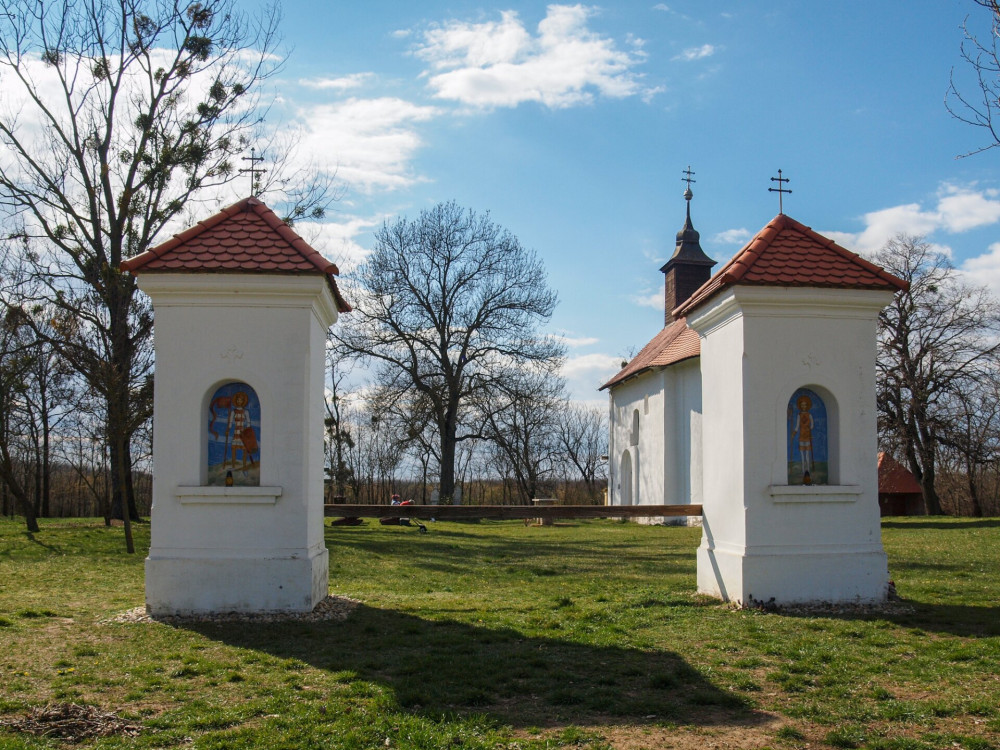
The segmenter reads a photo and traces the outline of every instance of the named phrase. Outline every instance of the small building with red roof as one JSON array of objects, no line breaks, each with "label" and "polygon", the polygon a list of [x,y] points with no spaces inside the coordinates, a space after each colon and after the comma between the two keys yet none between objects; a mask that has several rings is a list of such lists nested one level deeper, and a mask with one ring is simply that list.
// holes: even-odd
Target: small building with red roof
[{"label": "small building with red roof", "polygon": [[122,263],[122,270],[136,275],[139,287],[151,297],[155,317],[154,464],[150,551],[146,563],[146,605],[153,614],[170,615],[221,612],[308,612],[328,594],[328,555],[323,536],[323,421],[327,331],[340,315],[352,309],[337,288],[337,267],[317,252],[260,200],[250,197],[224,209],[152,249]]},{"label": "small building with red roof", "polygon": [[690,194],[687,190],[688,214],[673,257],[665,266],[665,327],[604,386],[610,398],[609,496],[611,504],[702,504],[704,534],[698,554],[698,587],[701,592],[736,601],[775,599],[779,602],[883,600],[889,576],[878,521],[875,406],[875,333],[878,313],[906,283],[783,213],[774,218],[713,276],[690,220]]},{"label": "small building with red roof", "polygon": [[881,451],[878,455],[878,502],[881,516],[923,515],[924,511],[922,487],[910,470],[905,467],[890,454]]}]

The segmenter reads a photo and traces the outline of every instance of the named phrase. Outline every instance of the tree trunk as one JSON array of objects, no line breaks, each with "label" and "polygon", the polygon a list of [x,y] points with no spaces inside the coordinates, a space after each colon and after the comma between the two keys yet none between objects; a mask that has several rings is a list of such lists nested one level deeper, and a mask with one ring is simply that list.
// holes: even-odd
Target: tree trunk
[{"label": "tree trunk", "polygon": [[[130,513],[124,513],[122,517],[126,542],[126,552],[134,555],[135,549],[131,525],[132,520]],[[120,461],[118,467],[118,483],[124,488],[131,489],[130,472],[125,461]],[[127,453],[127,445],[120,443],[116,446],[123,456]]]},{"label": "tree trunk", "polygon": [[455,458],[457,443],[457,422],[455,409],[449,408],[440,430],[441,440],[441,454],[439,484],[439,503],[443,505],[451,505],[454,500],[454,492]]},{"label": "tree trunk", "polygon": [[47,395],[46,377],[40,376],[48,373],[40,373],[39,384],[40,408],[40,415],[42,434],[42,442],[41,459],[42,463],[41,486],[41,517],[51,517],[51,476],[50,453],[50,436],[51,432],[49,406]]},{"label": "tree trunk", "polygon": [[935,488],[935,465],[933,455],[927,455],[927,451],[921,451],[921,456],[923,465],[919,479],[922,489],[925,515],[943,515],[941,504]]},{"label": "tree trunk", "polygon": [[979,493],[977,478],[974,469],[974,464],[970,461],[966,468],[970,503],[971,503],[971,515],[974,517],[982,517],[983,513]]},{"label": "tree trunk", "polygon": [[1,445],[0,450],[0,478],[13,497],[14,504],[24,515],[28,532],[36,533],[40,531],[33,504],[22,484],[18,481],[13,468],[13,463],[5,445]]}]

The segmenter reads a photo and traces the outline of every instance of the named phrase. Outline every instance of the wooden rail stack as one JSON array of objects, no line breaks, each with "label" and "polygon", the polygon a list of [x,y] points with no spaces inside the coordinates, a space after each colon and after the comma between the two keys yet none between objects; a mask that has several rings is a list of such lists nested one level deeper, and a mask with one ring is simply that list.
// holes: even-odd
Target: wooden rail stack
[{"label": "wooden rail stack", "polygon": [[626,506],[582,505],[528,506],[498,506],[469,505],[455,506],[433,505],[410,505],[328,504],[324,506],[326,516],[383,518],[388,517],[402,517],[425,520],[434,519],[440,521],[487,519],[509,520],[528,519],[626,518],[672,516],[702,516],[702,505],[632,505]]}]

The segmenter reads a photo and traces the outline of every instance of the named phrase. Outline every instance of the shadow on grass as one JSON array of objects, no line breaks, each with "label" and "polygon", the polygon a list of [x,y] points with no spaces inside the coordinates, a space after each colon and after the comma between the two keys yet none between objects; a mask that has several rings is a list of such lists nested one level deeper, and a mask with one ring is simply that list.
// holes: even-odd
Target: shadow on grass
[{"label": "shadow on grass", "polygon": [[975,528],[1000,528],[1000,519],[991,518],[989,519],[966,519],[961,521],[925,520],[918,520],[896,521],[882,520],[882,528],[897,529],[930,529],[955,530]]},{"label": "shadow on grass", "polygon": [[846,609],[842,611],[831,611],[781,612],[783,616],[809,618],[821,616],[844,621],[887,621],[901,627],[918,629],[924,631],[963,637],[982,638],[1000,636],[1000,606],[981,606],[932,604],[904,599],[893,608],[881,611],[873,611]]},{"label": "shadow on grass", "polygon": [[[358,528],[327,529],[326,543],[335,562],[342,550],[349,550],[385,560],[393,559],[406,568],[445,573],[469,571],[468,555],[495,565],[543,564],[568,567],[579,573],[602,571],[626,557],[631,565],[654,565],[660,575],[670,572],[694,574],[696,543],[681,552],[673,552],[640,544],[624,544],[611,538],[606,543],[592,540],[584,544],[551,536],[543,537],[537,535],[535,529],[511,526],[517,536],[487,536],[465,532],[451,523],[432,525],[428,534],[419,534],[416,528],[385,527],[378,533],[357,533]],[[455,545],[469,544],[460,552]]]},{"label": "shadow on grass", "polygon": [[514,727],[668,722],[693,725],[758,724],[769,718],[752,710],[740,695],[715,687],[675,653],[588,645],[549,638],[527,637],[516,631],[473,626],[451,620],[427,620],[408,614],[360,605],[345,622],[271,625],[189,625],[185,627],[232,646],[257,650],[279,657],[297,659],[347,680],[358,679],[378,682],[392,689],[402,709],[432,716],[483,713]]},{"label": "shadow on grass", "polygon": [[25,531],[24,534],[29,541],[38,546],[51,552],[59,552],[58,548],[50,544],[48,544],[36,538],[35,532]]}]

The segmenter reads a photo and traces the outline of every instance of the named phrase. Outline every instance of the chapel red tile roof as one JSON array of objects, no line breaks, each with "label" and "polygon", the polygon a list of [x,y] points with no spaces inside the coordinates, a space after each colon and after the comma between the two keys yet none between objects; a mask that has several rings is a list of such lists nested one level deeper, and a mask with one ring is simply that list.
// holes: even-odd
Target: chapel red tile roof
[{"label": "chapel red tile roof", "polygon": [[907,288],[907,283],[784,214],[779,214],[756,235],[748,244],[687,300],[673,311],[674,318],[685,315],[731,285],[793,286],[901,290]]},{"label": "chapel red tile roof", "polygon": [[912,473],[890,455],[882,451],[878,455],[878,493],[921,494],[923,489]]},{"label": "chapel red tile roof", "polygon": [[337,266],[325,258],[307,243],[260,200],[250,197],[228,207],[159,245],[121,263],[121,270],[131,272],[187,272],[300,274],[322,274],[326,276],[339,312],[349,312],[352,308],[341,295],[334,277],[340,273]]},{"label": "chapel red tile roof", "polygon": [[662,329],[624,368],[600,388],[600,390],[614,386],[653,368],[671,365],[700,355],[700,338],[696,332],[687,326],[686,319],[681,318]]}]

